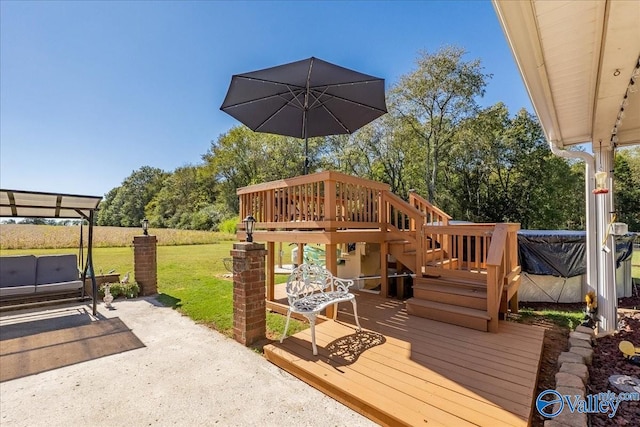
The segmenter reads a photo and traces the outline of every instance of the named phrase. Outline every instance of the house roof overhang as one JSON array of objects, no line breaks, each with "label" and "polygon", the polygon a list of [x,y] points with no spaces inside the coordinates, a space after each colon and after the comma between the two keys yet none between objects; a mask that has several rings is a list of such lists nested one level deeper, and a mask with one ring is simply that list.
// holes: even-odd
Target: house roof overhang
[{"label": "house roof overhang", "polygon": [[71,219],[88,219],[91,212],[97,210],[102,197],[53,193],[37,192],[0,189],[0,217],[48,218]]},{"label": "house roof overhang", "polygon": [[[555,1],[533,0],[493,0],[494,7],[520,71],[537,115],[548,139],[560,147],[589,143],[593,143],[593,149],[640,144],[640,77],[634,74],[640,73],[640,1],[584,0]],[[619,120],[621,111],[625,115]]]}]

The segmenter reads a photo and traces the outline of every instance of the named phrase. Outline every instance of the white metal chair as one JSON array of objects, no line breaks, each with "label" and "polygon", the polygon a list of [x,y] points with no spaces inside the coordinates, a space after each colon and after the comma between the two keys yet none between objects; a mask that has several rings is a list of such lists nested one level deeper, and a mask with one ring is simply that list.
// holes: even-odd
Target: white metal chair
[{"label": "white metal chair", "polygon": [[287,281],[286,289],[289,305],[285,329],[280,341],[283,342],[288,329],[291,313],[298,313],[304,315],[310,322],[313,354],[318,354],[315,338],[315,321],[317,316],[322,310],[331,305],[336,305],[333,317],[335,321],[337,314],[337,303],[351,301],[353,308],[355,320],[359,332],[361,328],[358,318],[355,295],[349,292],[349,287],[353,286],[353,280],[342,279],[334,277],[330,272],[321,266],[309,264],[302,264],[293,270]]}]

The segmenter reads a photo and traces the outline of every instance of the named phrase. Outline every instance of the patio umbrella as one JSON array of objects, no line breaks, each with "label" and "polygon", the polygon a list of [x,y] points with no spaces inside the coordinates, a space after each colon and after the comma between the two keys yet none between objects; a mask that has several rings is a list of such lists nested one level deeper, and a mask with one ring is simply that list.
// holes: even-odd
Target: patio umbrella
[{"label": "patio umbrella", "polygon": [[375,77],[338,66],[316,58],[312,57],[307,59],[256,71],[234,75],[224,101],[220,109],[234,117],[254,131],[296,137],[305,139],[305,156],[304,173],[308,173],[308,138],[312,137],[342,134],[349,134],[387,112],[384,89],[384,79]]}]

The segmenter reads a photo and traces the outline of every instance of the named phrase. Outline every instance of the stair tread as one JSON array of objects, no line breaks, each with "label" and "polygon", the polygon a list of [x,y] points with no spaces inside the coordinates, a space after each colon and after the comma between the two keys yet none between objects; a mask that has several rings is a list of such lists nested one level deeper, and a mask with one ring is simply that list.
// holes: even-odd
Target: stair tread
[{"label": "stair tread", "polygon": [[[486,282],[483,280],[478,280],[464,279],[452,277],[441,276],[437,277],[428,276],[416,277],[416,284],[420,284],[433,285],[466,288],[474,288],[479,289],[486,290],[487,286]],[[487,279],[483,277],[485,280]]]},{"label": "stair tread", "polygon": [[454,294],[462,296],[474,297],[486,299],[487,295],[486,288],[478,286],[471,287],[449,286],[445,284],[421,283],[415,283],[413,288],[419,288],[425,290],[444,293]]},{"label": "stair tread", "polygon": [[427,308],[429,308],[467,316],[489,320],[491,320],[491,318],[486,311],[442,303],[414,298],[407,299],[407,304],[418,305]]}]

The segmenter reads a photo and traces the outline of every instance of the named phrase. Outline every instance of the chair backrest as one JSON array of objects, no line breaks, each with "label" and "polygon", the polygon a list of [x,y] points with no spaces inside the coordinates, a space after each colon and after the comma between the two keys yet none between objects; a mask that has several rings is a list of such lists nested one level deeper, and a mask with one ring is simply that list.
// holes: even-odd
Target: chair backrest
[{"label": "chair backrest", "polygon": [[289,304],[291,304],[297,300],[317,292],[323,292],[328,289],[333,292],[333,275],[327,270],[321,266],[312,264],[301,264],[292,271],[287,281],[286,288]]}]

